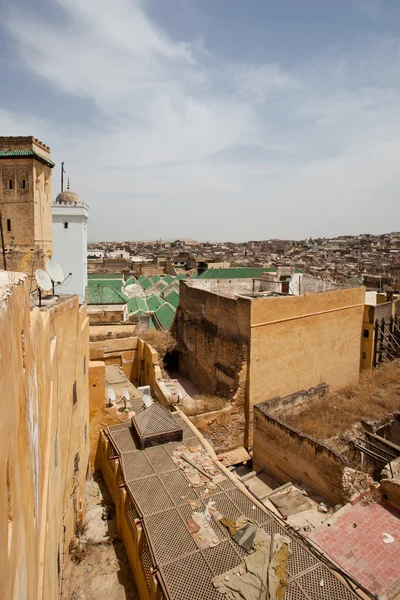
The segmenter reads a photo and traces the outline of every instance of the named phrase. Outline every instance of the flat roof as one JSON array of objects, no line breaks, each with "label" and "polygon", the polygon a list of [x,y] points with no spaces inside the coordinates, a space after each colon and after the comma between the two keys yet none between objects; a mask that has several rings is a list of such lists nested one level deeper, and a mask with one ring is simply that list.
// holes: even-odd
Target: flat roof
[{"label": "flat roof", "polygon": [[[119,458],[127,494],[127,519],[133,536],[136,528],[135,519],[141,519],[144,536],[144,541],[141,551],[141,561],[149,586],[154,569],[166,599],[173,600],[223,600],[224,596],[215,589],[212,583],[214,577],[242,564],[246,553],[231,537],[228,531],[219,522],[211,521],[211,525],[219,541],[214,547],[198,548],[189,530],[187,522],[193,513],[191,503],[196,502],[203,512],[209,501],[215,502],[216,509],[229,519],[235,520],[243,515],[252,520],[268,534],[281,534],[290,537],[292,554],[288,561],[288,586],[285,597],[289,600],[327,600],[334,598],[349,600],[360,597],[350,590],[305,544],[300,536],[288,528],[271,512],[246,493],[229,477],[214,456],[209,453],[202,442],[202,438],[187,424],[187,418],[178,410],[171,414],[183,431],[183,441],[164,444],[141,450],[136,446],[130,423],[124,423],[108,427],[106,431],[114,449]],[[183,451],[192,452],[198,447],[206,461],[220,476],[216,478],[215,490],[206,494],[206,485],[193,487],[176,460],[176,455]]]}]

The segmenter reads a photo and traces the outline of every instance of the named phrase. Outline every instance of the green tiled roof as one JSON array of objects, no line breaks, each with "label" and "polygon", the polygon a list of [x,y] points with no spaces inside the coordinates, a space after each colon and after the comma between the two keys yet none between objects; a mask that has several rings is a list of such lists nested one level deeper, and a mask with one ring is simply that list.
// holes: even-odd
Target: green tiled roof
[{"label": "green tiled roof", "polygon": [[88,273],[88,279],[115,279],[119,279],[123,280],[123,275],[121,274],[101,273]]},{"label": "green tiled roof", "polygon": [[55,163],[49,159],[38,153],[34,150],[28,150],[30,149],[25,150],[21,149],[22,150],[0,150],[0,158],[8,158],[27,157],[34,158],[53,168],[55,165]]},{"label": "green tiled roof", "polygon": [[117,290],[110,286],[96,285],[88,285],[86,288],[85,297],[87,304],[124,304],[127,302],[127,298],[121,293]]},{"label": "green tiled roof", "polygon": [[139,278],[139,282],[143,289],[145,290],[152,286],[153,284],[153,282],[147,277],[145,277],[142,279]]},{"label": "green tiled roof", "polygon": [[123,280],[121,279],[89,279],[88,281],[88,285],[91,286],[100,286],[111,287],[121,292],[123,285]]},{"label": "green tiled roof", "polygon": [[[233,279],[260,278],[262,273],[267,272],[276,272],[278,268],[274,267],[235,267],[233,268],[225,268],[209,269],[202,273],[198,278],[203,279]],[[296,273],[301,273],[302,271],[296,267],[295,270]]]},{"label": "green tiled roof", "polygon": [[173,291],[166,296],[165,295],[165,300],[170,304],[176,309],[178,307],[179,303],[179,294],[175,291]]},{"label": "green tiled roof", "polygon": [[160,324],[162,329],[167,330],[171,327],[175,314],[175,310],[170,304],[166,303],[159,307],[155,313],[156,320]]},{"label": "green tiled roof", "polygon": [[163,281],[160,281],[156,283],[157,288],[162,291],[168,287],[168,283]]},{"label": "green tiled roof", "polygon": [[170,283],[172,282],[174,278],[170,275],[168,274],[163,277],[163,281],[167,282],[165,283]]},{"label": "green tiled roof", "polygon": [[138,281],[135,277],[131,276],[126,280],[125,285],[125,286],[135,284],[139,283],[138,282]]},{"label": "green tiled roof", "polygon": [[149,279],[155,283],[159,281],[160,281],[161,278],[157,275],[154,275],[149,278]]},{"label": "green tiled roof", "polygon": [[155,311],[161,306],[165,303],[165,300],[155,295],[151,295],[146,298],[146,299],[149,310],[154,312]]},{"label": "green tiled roof", "polygon": [[187,276],[181,273],[180,273],[176,276],[176,280],[183,280],[187,279]]},{"label": "green tiled roof", "polygon": [[127,303],[129,313],[135,313],[139,310],[144,312],[148,312],[148,307],[145,299],[137,297],[136,297],[129,299]]}]

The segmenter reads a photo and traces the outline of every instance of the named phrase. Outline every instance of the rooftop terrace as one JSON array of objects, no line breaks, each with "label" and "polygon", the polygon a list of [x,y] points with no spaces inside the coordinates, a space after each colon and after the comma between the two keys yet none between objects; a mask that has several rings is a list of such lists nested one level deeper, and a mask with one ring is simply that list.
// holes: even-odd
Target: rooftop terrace
[{"label": "rooftop terrace", "polygon": [[[107,427],[106,434],[120,463],[124,486],[127,492],[126,517],[133,537],[137,536],[136,526],[140,521],[144,535],[140,558],[149,590],[154,572],[166,598],[172,600],[216,600],[225,598],[212,584],[213,578],[241,565],[248,554],[231,537],[227,529],[217,521],[210,521],[216,541],[216,546],[199,549],[188,526],[188,519],[192,516],[193,504],[203,513],[210,501],[215,502],[215,508],[228,519],[235,520],[242,516],[252,520],[267,534],[281,534],[289,537],[292,554],[288,561],[288,585],[285,600],[347,600],[366,597],[353,591],[327,566],[325,557],[320,556],[297,535],[253,497],[235,477],[217,461],[214,453],[182,413],[176,412],[172,415],[183,432],[183,442],[172,442],[139,451],[129,423]],[[180,464],[184,452],[199,454],[208,466],[213,485],[205,479],[197,486],[191,484]]]}]

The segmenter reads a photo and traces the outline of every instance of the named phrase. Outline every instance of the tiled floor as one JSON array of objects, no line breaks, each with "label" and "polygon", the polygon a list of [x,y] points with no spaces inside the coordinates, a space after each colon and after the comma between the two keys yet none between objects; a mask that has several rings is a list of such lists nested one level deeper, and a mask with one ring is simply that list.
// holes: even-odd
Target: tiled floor
[{"label": "tiled floor", "polygon": [[[309,536],[313,540],[328,554],[349,573],[359,580],[362,585],[374,594],[382,594],[389,591],[400,578],[400,515],[394,513],[379,504],[364,505],[360,503],[353,507],[329,527],[324,527]],[[391,543],[384,543],[384,533],[391,535],[395,540]]]}]

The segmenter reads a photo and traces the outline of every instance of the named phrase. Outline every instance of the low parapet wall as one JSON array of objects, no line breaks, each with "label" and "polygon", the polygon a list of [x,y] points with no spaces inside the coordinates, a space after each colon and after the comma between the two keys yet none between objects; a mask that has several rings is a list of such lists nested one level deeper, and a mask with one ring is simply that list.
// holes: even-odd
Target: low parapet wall
[{"label": "low parapet wall", "polygon": [[[320,442],[287,425],[275,415],[269,403],[258,403],[254,407],[253,458],[255,470],[265,469],[281,482],[297,481],[302,483],[332,503],[341,503],[347,500],[347,494],[343,486],[343,476],[344,470],[348,465],[347,459],[329,448]],[[279,398],[273,400],[275,407],[284,405],[285,399]]]}]

